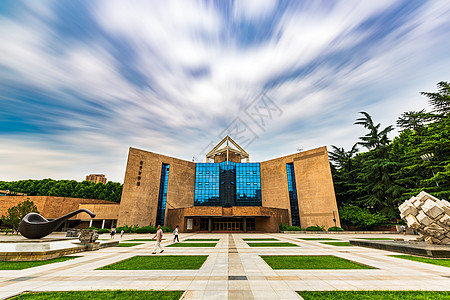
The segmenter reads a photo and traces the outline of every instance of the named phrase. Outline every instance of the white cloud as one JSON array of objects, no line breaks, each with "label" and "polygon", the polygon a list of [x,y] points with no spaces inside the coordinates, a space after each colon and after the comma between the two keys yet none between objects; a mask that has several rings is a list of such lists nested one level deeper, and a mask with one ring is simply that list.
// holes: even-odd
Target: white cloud
[{"label": "white cloud", "polygon": [[[2,174],[9,178],[73,176],[98,171],[104,165],[106,176],[122,181],[127,149],[132,146],[188,159],[200,152],[230,122],[236,117],[244,117],[242,110],[269,81],[315,63],[305,75],[283,80],[265,92],[283,109],[283,115],[271,123],[251,147],[252,159],[263,160],[294,151],[299,146],[313,148],[326,144],[350,147],[361,133],[361,129],[352,125],[358,111],[367,110],[383,125],[393,124],[402,111],[420,108],[422,90],[433,90],[436,83],[448,76],[450,43],[447,38],[450,25],[447,17],[450,9],[448,1],[433,1],[416,10],[405,22],[362,52],[358,47],[362,42],[367,44],[377,28],[355,29],[368,19],[390,11],[397,1],[337,1],[324,8],[324,2],[316,1],[288,8],[271,29],[274,35],[250,46],[242,45],[229,29],[226,19],[214,4],[195,1],[99,1],[90,3],[89,8],[100,28],[109,36],[90,40],[65,37],[52,26],[58,18],[53,9],[53,1],[45,5],[28,4],[30,8],[14,18],[0,17],[0,80],[8,84],[0,87],[0,94],[24,86],[43,91],[55,105],[23,102],[23,114],[29,116],[39,113],[54,127],[68,128],[68,134],[55,133],[48,141],[42,133],[40,142],[34,134],[16,136],[4,135],[10,146],[1,153],[4,157]],[[259,24],[259,20],[272,18],[277,8],[276,1],[236,1],[232,8],[232,21]],[[123,64],[141,74],[148,85],[141,85],[124,75]],[[128,53],[125,61],[113,54],[116,49],[110,38],[122,44]],[[14,169],[23,153],[27,156],[26,168]],[[0,101],[24,101],[7,94]],[[337,62],[338,53],[350,58],[347,62]],[[336,54],[332,60],[326,56]],[[37,149],[34,154],[28,149]]]}]

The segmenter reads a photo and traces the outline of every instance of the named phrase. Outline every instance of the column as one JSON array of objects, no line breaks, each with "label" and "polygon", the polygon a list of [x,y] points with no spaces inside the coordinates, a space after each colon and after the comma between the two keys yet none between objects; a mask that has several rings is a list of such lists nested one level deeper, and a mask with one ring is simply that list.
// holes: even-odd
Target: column
[{"label": "column", "polygon": [[212,232],[212,217],[209,217],[208,228],[208,232]]},{"label": "column", "polygon": [[107,220],[103,219],[102,223],[102,227],[100,228],[104,229],[105,225],[105,221]]},{"label": "column", "polygon": [[92,227],[93,220],[91,218],[90,220],[89,227]]},{"label": "column", "polygon": [[246,217],[243,217],[243,231],[246,232],[247,232],[247,226]]}]

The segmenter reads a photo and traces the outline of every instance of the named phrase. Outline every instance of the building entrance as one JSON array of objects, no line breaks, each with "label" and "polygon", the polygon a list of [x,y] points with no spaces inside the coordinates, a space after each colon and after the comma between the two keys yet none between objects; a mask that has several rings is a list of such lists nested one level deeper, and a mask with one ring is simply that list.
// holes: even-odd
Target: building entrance
[{"label": "building entrance", "polygon": [[211,218],[211,220],[208,218],[200,218],[200,230],[209,231],[241,231],[245,232],[250,231],[255,231],[255,218]]}]

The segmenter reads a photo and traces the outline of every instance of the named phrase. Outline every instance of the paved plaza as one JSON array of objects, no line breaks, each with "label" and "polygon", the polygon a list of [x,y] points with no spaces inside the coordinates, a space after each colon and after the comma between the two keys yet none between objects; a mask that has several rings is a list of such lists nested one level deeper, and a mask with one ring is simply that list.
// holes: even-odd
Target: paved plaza
[{"label": "paved plaza", "polygon": [[[390,234],[228,234],[180,234],[180,241],[190,238],[215,238],[220,239],[215,248],[196,248],[166,247],[164,253],[156,255],[209,255],[200,270],[95,270],[99,268],[138,255],[152,255],[154,242],[150,241],[133,247],[113,247],[90,252],[77,253],[78,258],[63,262],[50,264],[23,270],[0,270],[0,297],[4,299],[26,291],[57,291],[110,289],[163,290],[185,290],[184,299],[302,299],[294,291],[337,290],[430,290],[450,291],[450,268],[400,259],[388,256],[398,253],[353,246],[347,247],[322,244],[320,240],[302,240],[298,238],[334,238],[343,241],[358,238],[404,238],[404,235]],[[370,266],[376,269],[346,270],[273,270],[259,255],[332,255]],[[294,243],[300,247],[249,247],[243,238],[275,238],[282,242]],[[129,234],[118,240],[140,239],[151,238],[151,235]],[[172,234],[166,234],[162,245],[166,246],[172,243]],[[406,236],[406,239],[414,239],[418,236]],[[105,239],[110,236],[103,235],[101,238]]]}]

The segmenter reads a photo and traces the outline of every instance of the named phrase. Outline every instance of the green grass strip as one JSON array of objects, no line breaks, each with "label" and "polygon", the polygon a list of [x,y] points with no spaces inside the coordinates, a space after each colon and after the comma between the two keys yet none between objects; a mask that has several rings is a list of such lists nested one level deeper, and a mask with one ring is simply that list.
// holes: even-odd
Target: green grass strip
[{"label": "green grass strip", "polygon": [[212,239],[204,238],[206,239],[197,238],[199,239],[191,238],[192,239],[187,239],[183,241],[218,241],[221,239]]},{"label": "green grass strip", "polygon": [[446,291],[440,292],[442,291],[298,291],[297,293],[306,300],[320,300],[324,299],[331,300],[339,300],[343,299],[348,300],[358,300],[362,299],[371,300],[402,300],[406,299],[427,300],[439,300],[450,299],[450,292]]},{"label": "green grass strip", "polygon": [[272,269],[375,269],[372,267],[350,261],[346,259],[341,258],[334,256],[260,256]]},{"label": "green grass strip", "polygon": [[97,300],[112,299],[116,300],[121,299],[146,300],[150,299],[155,300],[179,300],[184,291],[143,291],[121,290],[115,290],[113,291],[81,291],[59,292],[48,292],[28,293],[22,294],[11,299],[29,300],[27,299],[38,300],[77,300],[82,299]]},{"label": "green grass strip", "polygon": [[174,243],[167,246],[168,247],[214,247],[218,244],[214,243],[186,243],[182,242],[184,243]]},{"label": "green grass strip", "polygon": [[322,244],[326,244],[336,246],[353,246],[349,243],[351,242],[321,242]]},{"label": "green grass strip", "polygon": [[247,241],[279,241],[278,239],[272,238],[245,238],[242,240]]},{"label": "green grass strip", "polygon": [[267,242],[260,242],[256,243],[246,243],[251,247],[300,247],[297,245],[292,243],[286,242],[279,242],[273,243]]},{"label": "green grass strip", "polygon": [[43,261],[0,261],[0,270],[20,270],[34,267],[53,263],[61,262],[73,259],[79,257],[79,256],[68,256],[64,257],[61,257]]},{"label": "green grass strip", "polygon": [[[125,240],[128,242],[129,241],[156,241],[156,239],[133,239],[129,240]],[[164,240],[166,239],[161,239]]]},{"label": "green grass strip", "polygon": [[115,247],[132,247],[137,245],[141,245],[144,243],[131,243],[125,242],[127,243],[120,243]]},{"label": "green grass strip", "polygon": [[408,255],[391,255],[389,256],[393,257],[410,260],[413,261],[420,262],[437,265],[446,267],[450,267],[450,259],[442,259],[430,258],[420,257]]},{"label": "green grass strip", "polygon": [[389,240],[393,241],[393,238],[358,238],[356,239],[371,240]]},{"label": "green grass strip", "polygon": [[330,238],[300,238],[298,239],[305,240],[313,240],[311,241],[318,240],[338,240],[340,239]]},{"label": "green grass strip", "polygon": [[191,270],[199,269],[208,257],[207,255],[198,256],[182,255],[179,256],[175,255],[156,255],[152,256],[135,256],[131,258],[109,265],[102,267],[96,270],[182,270],[193,269]]}]

